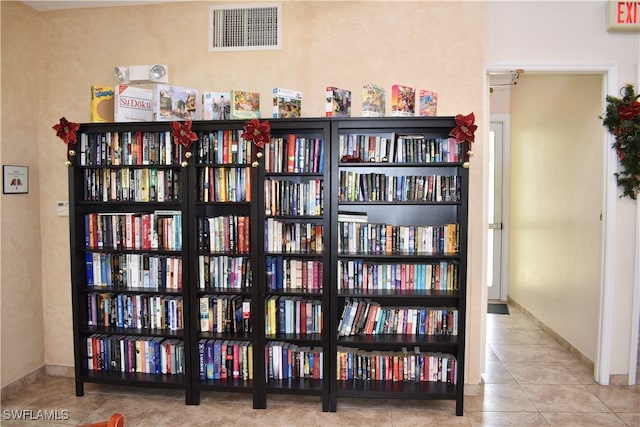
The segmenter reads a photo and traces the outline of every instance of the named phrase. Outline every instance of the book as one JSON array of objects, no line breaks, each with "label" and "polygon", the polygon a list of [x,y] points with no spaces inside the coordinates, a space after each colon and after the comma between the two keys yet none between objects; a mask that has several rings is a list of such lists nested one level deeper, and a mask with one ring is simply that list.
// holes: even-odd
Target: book
[{"label": "book", "polygon": [[348,211],[338,211],[338,222],[355,222],[364,223],[368,222],[368,216],[366,212]]},{"label": "book", "polygon": [[114,89],[114,121],[119,122],[153,121],[152,108],[153,90],[129,85],[116,85]]},{"label": "book", "polygon": [[90,122],[114,122],[114,86],[106,86],[93,84],[91,88],[90,117]]},{"label": "book", "polygon": [[350,117],[351,113],[351,91],[330,86],[326,88],[326,117]]},{"label": "book", "polygon": [[392,116],[413,116],[415,112],[415,89],[411,87],[402,85],[392,85],[391,112]]},{"label": "book", "polygon": [[260,118],[260,94],[257,92],[238,90],[231,90],[231,119],[245,119]]},{"label": "book", "polygon": [[197,120],[200,116],[200,103],[197,102],[198,96],[198,90],[184,87],[158,84],[153,88],[153,119],[157,121],[188,120]]},{"label": "book", "polygon": [[231,96],[230,92],[213,92],[205,91],[202,95],[202,120],[228,120],[231,116],[230,100]]},{"label": "book", "polygon": [[385,115],[385,89],[375,84],[368,84],[363,86],[363,93],[362,116],[365,117],[381,117]]},{"label": "book", "polygon": [[273,118],[297,118],[301,116],[302,98],[302,93],[298,91],[294,90],[279,88],[273,88]]},{"label": "book", "polygon": [[432,91],[421,89],[419,92],[419,116],[437,116],[437,93]]}]

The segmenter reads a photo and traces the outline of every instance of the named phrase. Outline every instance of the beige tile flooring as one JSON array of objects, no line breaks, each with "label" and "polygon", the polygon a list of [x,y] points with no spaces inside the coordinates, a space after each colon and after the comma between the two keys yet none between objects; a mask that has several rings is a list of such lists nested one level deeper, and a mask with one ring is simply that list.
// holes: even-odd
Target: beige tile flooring
[{"label": "beige tile flooring", "polygon": [[[250,395],[204,392],[199,406],[186,406],[182,392],[86,384],[84,397],[75,397],[73,379],[61,377],[44,377],[26,387],[19,393],[2,400],[1,426],[66,426],[105,420],[114,412],[124,413],[126,426],[347,426],[492,426],[640,426],[640,386],[602,386],[595,384],[591,371],[516,308],[511,307],[511,315],[488,315],[486,372],[483,385],[467,386],[465,392],[464,416],[456,417],[453,401],[431,401],[356,399],[339,399],[337,413],[322,413],[319,397],[278,395],[268,395],[268,409],[253,411]],[[7,421],[7,411],[11,409],[52,410],[68,410],[69,419],[62,421]]]}]

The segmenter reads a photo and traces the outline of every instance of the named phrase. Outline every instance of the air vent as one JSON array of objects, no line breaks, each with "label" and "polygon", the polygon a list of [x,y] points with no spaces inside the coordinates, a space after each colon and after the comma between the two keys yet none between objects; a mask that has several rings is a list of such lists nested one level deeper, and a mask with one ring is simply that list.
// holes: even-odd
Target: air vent
[{"label": "air vent", "polygon": [[281,48],[281,5],[277,3],[260,4],[253,4],[210,6],[209,11],[209,51],[254,50],[268,50]]}]

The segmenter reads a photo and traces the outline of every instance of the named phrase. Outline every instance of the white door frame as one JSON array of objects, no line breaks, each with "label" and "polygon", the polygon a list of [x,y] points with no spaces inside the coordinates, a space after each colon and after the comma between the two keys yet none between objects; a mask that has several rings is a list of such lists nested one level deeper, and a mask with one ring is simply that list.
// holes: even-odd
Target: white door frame
[{"label": "white door frame", "polygon": [[[597,350],[597,355],[595,363],[595,380],[600,384],[605,385],[609,384],[611,370],[611,332],[613,328],[613,291],[615,276],[615,262],[614,258],[616,239],[615,231],[616,221],[617,184],[614,174],[617,169],[617,159],[614,151],[611,147],[613,141],[612,137],[608,132],[604,132],[605,136],[603,143],[603,213],[601,263],[600,310]],[[616,65],[608,64],[593,64],[589,65],[579,64],[496,64],[486,63],[484,67],[483,74],[485,81],[484,101],[485,111],[489,112],[489,91],[488,72],[511,72],[518,69],[539,73],[603,73],[603,94],[618,94],[618,71]],[[485,139],[488,140],[490,125],[490,115],[485,113],[484,118]],[[483,241],[487,242],[488,232],[485,227],[483,234]],[[487,158],[488,148],[485,143],[483,158]],[[487,169],[485,166],[484,175],[484,182],[487,177]],[[485,253],[483,259],[485,263],[487,258]],[[637,347],[630,350],[636,353]],[[483,245],[483,251],[486,251],[486,245]],[[485,202],[483,209],[488,209]],[[483,212],[485,219],[487,211]],[[486,341],[480,344],[486,346]],[[482,306],[486,306],[485,300]]]}]

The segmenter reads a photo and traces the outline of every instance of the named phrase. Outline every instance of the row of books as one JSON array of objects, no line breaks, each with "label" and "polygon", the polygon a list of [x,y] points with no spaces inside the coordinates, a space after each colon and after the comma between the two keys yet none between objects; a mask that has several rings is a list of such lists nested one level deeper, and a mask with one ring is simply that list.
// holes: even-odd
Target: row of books
[{"label": "row of books", "polygon": [[393,307],[382,306],[378,303],[363,299],[355,298],[351,299],[347,298],[344,305],[337,332],[341,336],[391,334],[406,335],[449,335],[458,336],[458,310],[453,308]]},{"label": "row of books", "polygon": [[198,270],[199,274],[198,285],[199,289],[216,290],[230,290],[249,289],[252,284],[252,270],[251,259],[248,257],[237,257],[224,255],[218,256],[198,255]]},{"label": "row of books", "polygon": [[450,291],[458,289],[458,274],[459,266],[457,262],[444,261],[429,263],[393,263],[369,262],[357,259],[345,260],[341,258],[338,262],[338,276],[337,289],[343,291],[412,291],[443,290]]},{"label": "row of books", "polygon": [[291,379],[310,379],[319,380],[323,379],[323,352],[321,348],[302,346],[287,342],[269,342],[265,348],[266,370],[267,378],[276,380]]},{"label": "row of books", "polygon": [[265,146],[264,153],[264,165],[266,173],[309,173],[320,174],[324,172],[324,147],[323,140],[319,138],[307,137],[293,134],[289,134],[286,138],[280,137],[272,137],[270,142]]},{"label": "row of books", "polygon": [[384,351],[369,351],[340,347],[337,353],[337,377],[338,381],[351,380],[374,381],[407,382],[437,382],[457,384],[457,361],[453,355],[442,353],[422,353],[418,346],[412,352],[407,350],[390,352]]},{"label": "row of books", "polygon": [[182,250],[182,220],[181,211],[160,210],[147,213],[89,213],[84,215],[85,235],[85,247],[92,249],[106,249],[157,250],[178,251]]},{"label": "row of books", "polygon": [[131,336],[120,336],[93,334],[86,339],[87,355],[87,366],[89,370],[119,372],[175,375],[184,374],[184,343],[180,340],[155,337]]},{"label": "row of books", "polygon": [[323,225],[314,223],[286,222],[277,220],[273,218],[268,218],[265,222],[265,252],[308,253],[322,253],[323,249]]},{"label": "row of books", "polygon": [[298,297],[282,296],[277,296],[273,295],[266,298],[265,331],[266,335],[284,334],[322,334],[322,302],[321,300]]},{"label": "row of books", "polygon": [[340,170],[339,175],[339,191],[338,198],[340,202],[372,202],[376,201],[393,202],[456,202],[460,200],[461,176],[423,175],[404,175],[398,176],[381,173],[359,173],[354,171]]},{"label": "row of books", "polygon": [[90,287],[97,286],[119,289],[134,289],[138,288],[164,290],[182,290],[182,258],[169,256],[145,254],[95,252],[85,252],[86,285]]},{"label": "row of books", "polygon": [[119,201],[152,202],[180,201],[180,173],[172,169],[142,168],[136,169],[122,168],[84,169],[84,184],[83,201],[98,201],[102,202]]},{"label": "row of books", "polygon": [[244,216],[231,216],[205,217],[198,217],[198,247],[199,251],[213,253],[223,252],[239,254],[248,254],[250,250],[250,217]]},{"label": "row of books", "polygon": [[206,166],[198,169],[199,197],[199,201],[204,202],[247,202],[251,201],[251,167],[223,168]]},{"label": "row of books", "polygon": [[199,301],[200,315],[200,332],[208,332],[234,334],[248,334],[251,330],[251,300],[237,295],[222,295],[212,296],[201,296]]},{"label": "row of books", "polygon": [[253,344],[249,341],[225,340],[213,340],[201,339],[198,343],[198,368],[200,381],[213,380],[229,380],[233,379],[242,380],[253,380]]},{"label": "row of books", "polygon": [[380,224],[357,222],[346,222],[338,221],[338,253],[343,254],[369,254],[374,255],[397,254],[457,254],[459,249],[459,224],[447,224],[439,226],[432,225],[424,226],[406,226],[386,224]]},{"label": "row of books", "polygon": [[287,215],[292,216],[317,216],[323,214],[324,198],[324,182],[320,179],[311,179],[305,182],[301,182],[283,179],[268,179],[264,181],[264,203],[265,215],[283,216]]},{"label": "row of books", "polygon": [[133,132],[123,131],[121,132],[101,132],[81,133],[79,140],[79,152],[75,152],[82,166],[120,166],[169,165],[179,165],[183,156],[184,147],[174,145],[170,131],[156,132],[137,131]]},{"label": "row of books", "polygon": [[102,293],[92,292],[87,295],[87,324],[93,326],[114,327],[128,329],[154,329],[175,331],[183,329],[183,303],[181,297],[155,295]]},{"label": "row of books", "polygon": [[307,260],[295,258],[289,258],[281,256],[267,256],[265,260],[266,287],[268,291],[293,291],[302,290],[312,292],[321,292],[323,288],[323,273],[324,262],[316,260]]},{"label": "row of books", "polygon": [[249,298],[241,297],[237,295],[220,295],[216,296],[204,296],[199,298],[199,308],[200,332],[207,332],[237,334],[247,334],[251,332],[251,302]]},{"label": "row of books", "polygon": [[196,156],[197,163],[202,164],[214,165],[235,164],[250,164],[252,161],[252,155],[253,149],[251,141],[246,140],[241,137],[243,130],[223,129],[212,131],[200,133],[197,147]]},{"label": "row of books", "polygon": [[385,136],[381,135],[357,134],[340,134],[338,141],[339,158],[344,162],[379,162],[402,163],[438,163],[459,162],[463,157],[464,145],[456,143],[455,138],[429,138],[423,135],[402,135],[390,134]]}]

